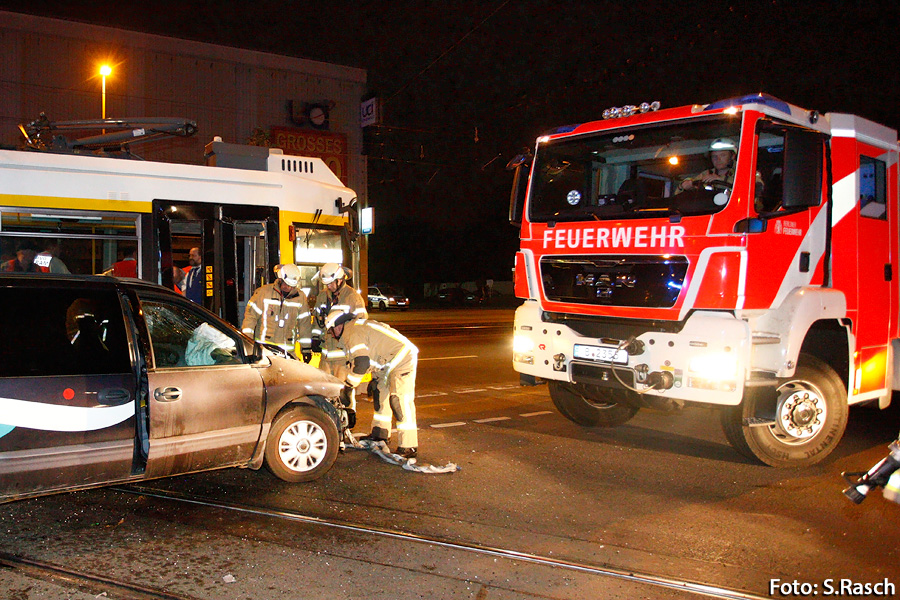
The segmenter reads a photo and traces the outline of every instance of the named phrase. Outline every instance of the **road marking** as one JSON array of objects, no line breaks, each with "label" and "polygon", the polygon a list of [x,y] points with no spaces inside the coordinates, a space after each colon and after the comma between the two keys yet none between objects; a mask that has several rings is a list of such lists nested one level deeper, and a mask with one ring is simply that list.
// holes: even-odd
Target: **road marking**
[{"label": "road marking", "polygon": [[497,391],[506,391],[512,389],[517,389],[522,386],[516,384],[499,384],[495,385],[490,385],[483,388],[472,388],[452,389],[446,392],[437,392],[417,393],[416,398],[422,398],[440,396],[446,396],[452,394],[463,394],[490,390]]},{"label": "road marking", "polygon": [[551,411],[541,411],[537,412],[520,414],[519,416],[527,418],[528,417],[538,416],[542,415],[553,414],[553,412]]},{"label": "road marking", "polygon": [[466,355],[462,356],[437,357],[425,358],[418,358],[418,362],[433,360],[448,360],[461,359],[478,358],[478,355]]},{"label": "road marking", "polygon": [[463,426],[467,424],[466,422],[452,422],[450,423],[432,424],[431,427],[434,428],[441,428],[456,427]]},{"label": "road marking", "polygon": [[487,423],[500,421],[511,420],[510,417],[496,417],[492,418],[478,419],[474,420],[475,423]]}]

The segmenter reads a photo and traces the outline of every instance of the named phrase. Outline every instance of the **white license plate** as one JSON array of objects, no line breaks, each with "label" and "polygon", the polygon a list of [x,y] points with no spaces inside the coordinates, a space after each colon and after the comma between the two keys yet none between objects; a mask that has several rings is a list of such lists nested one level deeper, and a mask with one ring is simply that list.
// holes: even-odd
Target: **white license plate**
[{"label": "white license plate", "polygon": [[574,347],[574,357],[576,358],[602,362],[621,364],[627,364],[628,360],[628,354],[625,350],[609,346],[599,346],[576,344]]}]

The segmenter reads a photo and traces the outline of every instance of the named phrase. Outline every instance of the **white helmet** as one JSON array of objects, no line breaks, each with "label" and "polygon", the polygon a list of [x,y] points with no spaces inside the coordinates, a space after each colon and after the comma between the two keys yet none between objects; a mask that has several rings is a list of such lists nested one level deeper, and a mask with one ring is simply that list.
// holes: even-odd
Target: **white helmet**
[{"label": "white helmet", "polygon": [[733,140],[726,138],[718,138],[711,143],[709,149],[711,151],[720,151],[725,150],[735,152],[737,151],[737,147]]},{"label": "white helmet", "polygon": [[326,285],[340,279],[345,279],[347,275],[345,269],[340,264],[334,263],[327,263],[321,267],[319,272],[322,283]]},{"label": "white helmet", "polygon": [[339,309],[333,309],[327,314],[325,321],[325,328],[328,330],[354,319],[353,315],[346,311]]},{"label": "white helmet", "polygon": [[277,277],[290,287],[295,287],[299,284],[301,276],[301,272],[297,264],[289,263],[280,266],[277,272]]}]

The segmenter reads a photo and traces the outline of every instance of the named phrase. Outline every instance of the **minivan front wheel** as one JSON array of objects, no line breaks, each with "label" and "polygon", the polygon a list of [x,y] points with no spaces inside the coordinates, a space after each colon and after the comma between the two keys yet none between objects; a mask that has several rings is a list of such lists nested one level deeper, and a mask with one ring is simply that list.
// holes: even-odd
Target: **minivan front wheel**
[{"label": "minivan front wheel", "polygon": [[268,436],[265,453],[265,461],[268,468],[275,476],[285,481],[295,483],[315,480],[325,474],[333,465],[338,454],[339,436],[336,426],[331,418],[322,410],[309,406],[293,406],[278,416],[273,423]]}]

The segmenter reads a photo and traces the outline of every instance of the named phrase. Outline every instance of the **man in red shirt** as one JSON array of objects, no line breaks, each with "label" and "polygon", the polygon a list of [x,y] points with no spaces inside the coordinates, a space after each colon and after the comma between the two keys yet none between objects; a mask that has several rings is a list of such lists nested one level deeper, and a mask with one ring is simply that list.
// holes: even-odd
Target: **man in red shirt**
[{"label": "man in red shirt", "polygon": [[119,277],[137,278],[137,262],[135,257],[136,253],[135,247],[124,250],[123,259],[113,264],[111,268],[103,274]]}]

